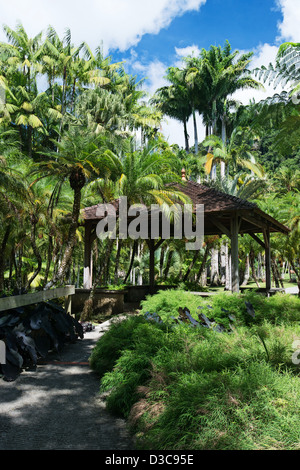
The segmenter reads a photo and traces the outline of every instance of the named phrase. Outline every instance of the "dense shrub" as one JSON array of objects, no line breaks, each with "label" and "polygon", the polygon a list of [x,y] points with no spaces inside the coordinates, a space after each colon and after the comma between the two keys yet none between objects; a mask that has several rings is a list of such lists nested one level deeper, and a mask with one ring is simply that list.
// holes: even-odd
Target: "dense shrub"
[{"label": "dense shrub", "polygon": [[[167,321],[161,324],[138,315],[114,326],[101,338],[93,355],[94,364],[101,373],[101,390],[108,392],[107,403],[109,410],[126,418],[137,437],[137,445],[141,448],[162,450],[181,449],[185,450],[210,449],[296,449],[300,442],[299,411],[300,386],[298,366],[292,363],[293,341],[300,337],[300,323],[299,300],[288,296],[277,296],[269,299],[253,293],[245,297],[225,294],[217,295],[207,300],[196,298],[179,291],[167,291],[148,298],[143,304],[143,311],[155,312]],[[170,317],[177,316],[177,307],[184,305],[196,312],[200,299],[202,307],[210,303],[214,316],[224,321],[229,311],[237,317],[232,331],[222,333],[189,324],[173,324]],[[255,307],[256,315],[254,319],[247,314],[245,299]],[[105,361],[105,356],[110,356],[109,363]]]},{"label": "dense shrub", "polygon": [[147,321],[142,317],[129,317],[126,321],[118,320],[112,322],[109,330],[103,336],[100,341],[98,341],[89,359],[91,368],[97,372],[101,376],[106,372],[112,369],[116,361],[124,350],[129,349],[133,347],[132,336],[138,324],[143,324]]},{"label": "dense shrub", "polygon": [[260,294],[253,292],[248,292],[242,295],[238,294],[232,294],[227,292],[219,293],[208,298],[204,298],[195,295],[189,292],[178,290],[171,290],[167,291],[161,291],[157,294],[153,296],[148,296],[146,300],[142,302],[142,313],[150,312],[159,314],[164,322],[172,322],[171,317],[177,316],[179,307],[187,307],[190,311],[191,315],[196,319],[199,311],[198,307],[203,307],[202,311],[209,316],[213,315],[216,322],[228,325],[228,315],[235,315],[238,325],[247,325],[254,322],[248,315],[245,302],[249,302],[253,305],[255,312],[255,316],[254,323],[258,324],[268,320],[276,324],[299,321],[300,315],[300,299],[296,296],[284,294],[280,294],[267,298]]},{"label": "dense shrub", "polygon": [[[282,374],[263,361],[249,361],[238,365],[233,370],[226,368],[219,372],[214,371],[199,373],[189,371],[175,374],[171,383],[164,387],[165,398],[157,397],[157,382],[153,381],[149,383],[144,396],[132,409],[130,418],[139,436],[139,446],[146,449],[217,450],[298,449],[300,435],[299,422],[300,414],[298,405],[300,394],[299,378],[287,373]],[[151,414],[151,410],[159,409],[159,413],[155,412]]]},{"label": "dense shrub", "polygon": [[159,291],[155,296],[148,295],[146,299],[141,302],[142,314],[148,313],[158,313],[159,315],[165,323],[172,323],[172,316],[178,316],[178,311],[179,307],[188,307],[190,310],[192,315],[196,318],[195,314],[199,305],[204,304],[201,298],[187,291],[172,289],[173,290]]}]

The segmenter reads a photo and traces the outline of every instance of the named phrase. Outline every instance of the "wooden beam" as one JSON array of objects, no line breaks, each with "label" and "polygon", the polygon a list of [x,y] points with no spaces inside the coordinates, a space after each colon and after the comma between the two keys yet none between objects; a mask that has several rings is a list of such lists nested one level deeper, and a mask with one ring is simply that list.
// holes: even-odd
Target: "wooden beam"
[{"label": "wooden beam", "polygon": [[232,293],[239,293],[239,257],[238,258],[239,252],[238,238],[239,226],[239,219],[237,213],[231,220],[231,262],[232,284]]},{"label": "wooden beam", "polygon": [[265,243],[258,237],[253,233],[248,232],[251,237],[265,249],[266,247]]},{"label": "wooden beam", "polygon": [[0,311],[4,311],[24,306],[31,305],[57,298],[61,298],[69,296],[75,294],[75,286],[70,286],[63,288],[52,289],[45,291],[41,291],[34,293],[27,294],[8,297],[2,298],[0,300]]},{"label": "wooden beam", "polygon": [[267,224],[258,219],[254,218],[249,215],[241,215],[242,219],[243,219],[248,222],[263,230],[267,228]]},{"label": "wooden beam", "polygon": [[219,230],[230,238],[231,238],[231,235],[230,230],[227,229],[217,218],[213,218],[209,216],[206,216],[209,221],[219,229]]}]

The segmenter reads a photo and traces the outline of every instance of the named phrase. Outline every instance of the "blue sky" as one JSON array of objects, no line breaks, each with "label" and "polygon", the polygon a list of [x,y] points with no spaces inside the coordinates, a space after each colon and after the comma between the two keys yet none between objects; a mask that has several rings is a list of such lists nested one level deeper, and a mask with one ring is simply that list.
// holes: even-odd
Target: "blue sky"
[{"label": "blue sky", "polygon": [[[234,49],[245,50],[251,50],[265,43],[274,44],[278,33],[278,24],[283,18],[282,12],[273,0],[207,0],[200,10],[188,12],[181,16],[174,18],[169,26],[160,30],[158,34],[145,34],[137,45],[124,53],[117,50],[110,51],[114,60],[130,59],[130,52],[134,51],[142,64],[146,64],[155,61],[160,61],[166,64],[171,64],[176,61],[176,53],[175,48],[185,48],[195,44],[199,49],[208,48],[212,45],[223,45],[227,38]],[[130,70],[134,72],[134,67]]]},{"label": "blue sky", "polygon": [[[112,56],[113,63],[125,59],[128,72],[141,78],[146,76],[145,87],[150,94],[166,83],[164,78],[167,66],[179,65],[182,58],[193,50],[197,53],[202,48],[208,48],[212,45],[223,45],[227,38],[234,49],[253,52],[252,68],[274,62],[279,45],[286,40],[299,42],[300,0],[84,0],[26,0],[15,0],[1,4],[1,23],[14,27],[20,20],[31,37],[51,24],[61,36],[67,27],[71,28],[73,41],[76,45],[85,40],[93,50],[103,41],[104,54]],[[163,125],[163,132],[170,142],[183,145],[183,134],[179,123],[171,120]],[[268,88],[264,93],[260,92],[245,91],[234,97],[246,103],[253,98],[257,101],[275,92]],[[4,33],[0,30],[0,41],[5,39]],[[199,119],[199,133],[201,139],[201,123]]]}]

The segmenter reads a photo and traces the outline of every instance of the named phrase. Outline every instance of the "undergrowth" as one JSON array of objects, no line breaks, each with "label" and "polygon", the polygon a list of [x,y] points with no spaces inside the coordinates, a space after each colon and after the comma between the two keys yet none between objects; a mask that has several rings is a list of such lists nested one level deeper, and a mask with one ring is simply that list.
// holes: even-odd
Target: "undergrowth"
[{"label": "undergrowth", "polygon": [[[298,449],[300,444],[300,420],[299,401],[300,397],[299,366],[292,363],[293,343],[300,336],[300,300],[290,296],[275,296],[269,299],[253,293],[246,297],[221,294],[201,302],[202,307],[208,304],[214,308],[208,311],[224,323],[229,311],[237,318],[230,332],[221,333],[200,327],[195,328],[187,324],[172,324],[171,317],[177,317],[176,307],[187,306],[192,314],[196,315],[199,299],[169,291],[149,298],[143,303],[143,313],[153,311],[165,319],[163,324],[147,320],[141,315],[114,324],[99,341],[91,356],[91,365],[101,376],[101,391],[108,391],[107,406],[110,411],[127,419],[131,429],[137,435],[137,448],[163,450],[201,450],[208,449],[227,450],[278,449],[291,450]],[[247,318],[244,300],[251,301],[256,313],[255,318]]]}]

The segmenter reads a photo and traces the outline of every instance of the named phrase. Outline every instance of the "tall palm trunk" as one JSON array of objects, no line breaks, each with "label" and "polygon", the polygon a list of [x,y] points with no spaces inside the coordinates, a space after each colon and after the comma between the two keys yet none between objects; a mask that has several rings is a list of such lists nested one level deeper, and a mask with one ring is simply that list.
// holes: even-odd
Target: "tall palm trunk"
[{"label": "tall palm trunk", "polygon": [[9,237],[11,229],[12,228],[9,224],[6,228],[2,241],[1,245],[0,260],[0,294],[4,289],[4,281],[5,261],[5,252]]},{"label": "tall palm trunk", "polygon": [[183,122],[184,127],[184,131],[185,145],[185,149],[188,153],[190,149],[189,148],[189,137],[187,129],[187,122],[185,118]]},{"label": "tall palm trunk", "polygon": [[[227,135],[226,134],[226,125],[225,116],[222,116],[221,122],[222,124],[222,140],[224,145],[226,146]],[[225,162],[221,161],[220,168],[221,166],[221,178],[225,178],[226,168]]]},{"label": "tall palm trunk", "polygon": [[186,282],[188,279],[192,269],[193,269],[194,266],[200,253],[200,250],[196,250],[194,254],[193,258],[184,276],[183,281],[184,282]]},{"label": "tall palm trunk", "polygon": [[115,262],[114,277],[114,282],[117,283],[118,281],[118,275],[120,259],[122,244],[122,239],[117,239],[117,250]]},{"label": "tall palm trunk", "polygon": [[69,266],[71,261],[72,256],[74,247],[76,243],[76,233],[78,226],[78,222],[80,214],[81,200],[81,192],[82,186],[80,185],[74,188],[74,195],[72,217],[70,226],[66,245],[62,259],[60,265],[56,274],[52,280],[46,285],[46,289],[48,289],[59,282],[62,282]]},{"label": "tall palm trunk", "polygon": [[131,272],[133,265],[136,252],[137,248],[137,240],[134,240],[134,242],[131,255],[131,259],[129,267],[125,278],[124,283],[126,283]]},{"label": "tall palm trunk", "polygon": [[30,239],[33,252],[38,262],[38,265],[36,269],[28,281],[26,286],[26,290],[29,289],[31,284],[37,276],[41,270],[42,264],[42,258],[36,243],[36,227],[38,220],[39,219],[33,213],[31,216],[31,234]]},{"label": "tall palm trunk", "polygon": [[171,265],[174,252],[173,250],[169,250],[168,254],[167,259],[166,265],[164,273],[164,280],[166,280],[168,276],[168,275]]},{"label": "tall palm trunk", "polygon": [[208,257],[208,255],[210,250],[210,246],[207,242],[205,249],[205,250],[202,261],[201,265],[196,278],[196,282],[199,282],[203,273],[205,269]]},{"label": "tall palm trunk", "polygon": [[246,286],[248,283],[250,276],[250,264],[249,255],[246,256],[245,270],[243,282],[242,281],[242,286]]},{"label": "tall palm trunk", "polygon": [[43,286],[44,288],[47,283],[47,282],[50,270],[52,258],[53,256],[53,240],[52,236],[49,236],[48,246],[47,255],[47,260],[46,264],[45,273],[43,281]]},{"label": "tall palm trunk", "polygon": [[193,117],[194,131],[195,147],[195,154],[199,153],[198,152],[198,134],[197,127],[196,116],[195,109],[193,106],[193,112],[192,110]]},{"label": "tall palm trunk", "polygon": [[258,288],[260,288],[260,286],[256,275],[254,262],[255,256],[253,249],[250,250],[249,258],[252,274],[252,276]]},{"label": "tall palm trunk", "polygon": [[161,247],[160,256],[160,278],[164,277],[163,276],[163,269],[165,253],[165,247]]},{"label": "tall palm trunk", "polygon": [[211,251],[211,278],[210,283],[212,286],[216,286],[219,285],[220,281],[219,274],[219,253],[218,249],[214,248]]}]

